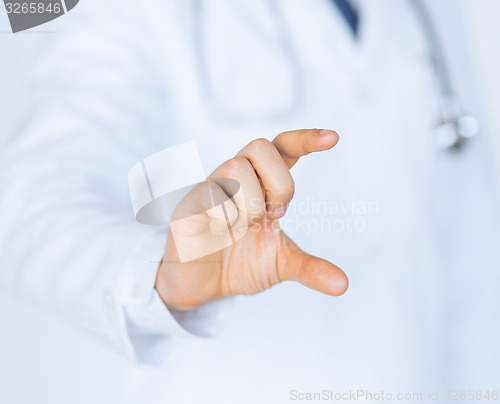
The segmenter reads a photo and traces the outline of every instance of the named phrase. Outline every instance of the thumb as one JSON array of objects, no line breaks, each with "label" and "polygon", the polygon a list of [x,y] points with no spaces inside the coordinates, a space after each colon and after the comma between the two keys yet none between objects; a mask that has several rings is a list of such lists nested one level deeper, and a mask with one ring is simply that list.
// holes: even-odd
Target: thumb
[{"label": "thumb", "polygon": [[283,233],[285,240],[283,247],[284,251],[283,267],[279,269],[281,281],[290,280],[297,281],[305,286],[331,296],[340,296],[348,289],[348,279],[346,275],[340,268],[326,260],[308,254],[302,250],[289,238]]}]

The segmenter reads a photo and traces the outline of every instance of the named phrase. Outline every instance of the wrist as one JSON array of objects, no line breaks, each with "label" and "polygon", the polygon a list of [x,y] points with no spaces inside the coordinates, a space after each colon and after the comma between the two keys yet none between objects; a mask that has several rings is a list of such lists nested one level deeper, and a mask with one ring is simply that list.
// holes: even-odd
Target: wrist
[{"label": "wrist", "polygon": [[157,277],[155,283],[155,288],[163,302],[169,311],[174,312],[184,312],[196,309],[209,301],[214,299],[202,300],[197,292],[186,293],[188,288],[180,288],[173,285],[175,284],[174,279],[167,280],[168,269],[163,261],[159,267]]}]

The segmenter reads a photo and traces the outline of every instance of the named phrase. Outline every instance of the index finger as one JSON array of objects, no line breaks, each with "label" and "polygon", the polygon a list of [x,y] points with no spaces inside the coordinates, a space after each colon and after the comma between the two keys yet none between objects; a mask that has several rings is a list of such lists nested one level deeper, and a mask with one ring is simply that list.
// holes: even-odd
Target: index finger
[{"label": "index finger", "polygon": [[339,139],[339,137],[337,133],[331,130],[309,129],[302,129],[304,130],[299,130],[284,132],[278,135],[272,142],[283,158],[289,169],[297,162],[299,158],[312,152],[323,151],[330,149],[336,145]]}]

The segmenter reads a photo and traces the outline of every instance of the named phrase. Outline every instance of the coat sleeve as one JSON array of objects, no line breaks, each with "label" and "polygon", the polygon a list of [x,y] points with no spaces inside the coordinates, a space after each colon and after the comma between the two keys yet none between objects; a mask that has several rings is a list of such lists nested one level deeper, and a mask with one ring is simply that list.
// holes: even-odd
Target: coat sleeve
[{"label": "coat sleeve", "polygon": [[54,34],[33,72],[33,109],[25,113],[18,128],[0,150],[0,288],[48,310],[111,346],[136,362],[155,362],[173,348],[176,338],[213,334],[226,302],[218,302],[198,310],[183,318],[167,310],[153,289],[156,273],[166,242],[166,229],[144,226],[135,222],[128,193],[127,172],[135,162],[169,145],[170,107],[167,79],[159,74],[153,50],[148,49],[147,26],[137,23],[137,13],[113,6],[118,3],[89,0],[75,8],[73,17]]}]

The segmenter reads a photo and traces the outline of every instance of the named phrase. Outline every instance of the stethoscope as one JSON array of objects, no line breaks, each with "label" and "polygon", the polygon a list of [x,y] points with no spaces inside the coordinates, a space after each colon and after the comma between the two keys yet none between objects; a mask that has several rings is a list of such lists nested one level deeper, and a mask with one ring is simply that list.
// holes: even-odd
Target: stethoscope
[{"label": "stethoscope", "polygon": [[467,141],[475,137],[479,134],[480,128],[479,120],[473,115],[465,113],[455,89],[451,80],[451,73],[448,67],[441,42],[434,23],[427,8],[422,0],[410,0],[412,5],[419,20],[427,40],[439,85],[441,100],[441,118],[438,123],[435,130],[435,138],[437,146],[446,150],[461,150]]},{"label": "stethoscope", "polygon": [[[409,0],[421,25],[429,47],[431,57],[438,82],[441,101],[441,114],[435,129],[435,139],[437,147],[444,150],[455,151],[462,149],[467,142],[478,135],[480,130],[479,120],[473,115],[465,113],[451,79],[451,73],[447,64],[441,42],[434,23],[427,8],[422,0]],[[255,115],[248,116],[243,113],[225,113],[224,101],[217,97],[216,92],[212,87],[208,76],[206,48],[204,44],[204,19],[203,0],[193,0],[194,10],[193,35],[196,63],[198,67],[198,73],[204,97],[209,103],[215,115],[235,123],[241,124],[256,119]],[[295,85],[295,100],[288,106],[281,111],[256,118],[273,119],[279,119],[300,109],[305,84],[299,58],[291,40],[287,23],[276,0],[268,0],[268,6],[279,29],[279,34],[276,39],[279,50],[287,57]],[[243,10],[239,10],[240,18],[245,18],[252,24]],[[232,2],[233,7],[237,7],[237,2]]]}]

